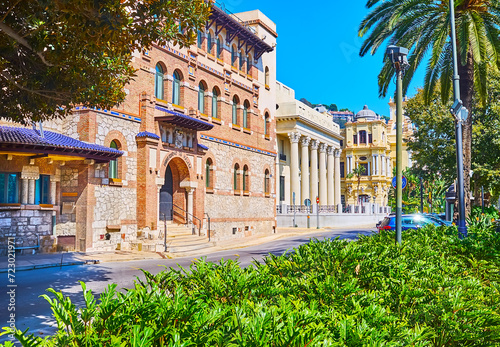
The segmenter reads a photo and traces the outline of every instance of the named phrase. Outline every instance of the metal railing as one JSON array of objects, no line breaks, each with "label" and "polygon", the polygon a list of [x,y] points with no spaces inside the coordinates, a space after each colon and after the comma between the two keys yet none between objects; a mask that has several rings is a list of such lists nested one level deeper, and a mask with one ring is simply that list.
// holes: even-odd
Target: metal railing
[{"label": "metal railing", "polygon": [[[174,204],[172,204],[172,218],[174,215],[174,213],[176,213],[182,216],[186,220],[185,224],[187,225],[190,222],[189,217],[190,216],[197,220],[198,222],[198,236],[201,236],[201,232],[202,222],[199,218],[188,212],[182,208]],[[182,211],[186,215],[183,215],[173,210],[176,208]],[[194,225],[196,226],[197,225],[193,222]]]}]

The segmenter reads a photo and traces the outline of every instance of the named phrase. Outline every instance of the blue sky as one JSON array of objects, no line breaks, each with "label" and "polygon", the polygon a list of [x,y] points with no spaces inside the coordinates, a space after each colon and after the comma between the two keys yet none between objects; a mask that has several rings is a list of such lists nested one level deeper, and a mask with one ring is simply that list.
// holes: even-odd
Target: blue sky
[{"label": "blue sky", "polygon": [[[341,1],[337,0],[310,0],[306,1],[290,0],[217,0],[223,2],[228,10],[234,13],[258,9],[276,23],[278,35],[277,56],[277,79],[295,90],[297,99],[304,97],[313,103],[336,104],[340,109],[345,107],[355,112],[361,110],[365,104],[377,113],[389,116],[389,96],[393,96],[395,87],[394,82],[387,96],[381,100],[378,96],[377,76],[381,68],[385,45],[374,55],[359,56],[359,50],[364,40],[357,35],[359,24],[369,11],[365,8],[366,0]],[[417,72],[408,91],[409,98],[416,93],[416,88],[422,85],[425,70],[421,67]]]}]

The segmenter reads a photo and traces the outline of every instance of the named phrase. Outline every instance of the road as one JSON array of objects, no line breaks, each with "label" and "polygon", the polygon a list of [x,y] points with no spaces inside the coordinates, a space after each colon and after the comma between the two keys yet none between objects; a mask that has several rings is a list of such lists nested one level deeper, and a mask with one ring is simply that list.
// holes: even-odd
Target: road
[{"label": "road", "polygon": [[[56,324],[48,303],[39,296],[45,293],[46,288],[50,287],[69,296],[77,306],[82,305],[81,288],[79,281],[84,281],[89,289],[95,294],[103,292],[109,283],[116,283],[120,289],[133,287],[135,276],[143,277],[140,268],[156,274],[165,267],[189,267],[193,260],[193,256],[184,258],[160,260],[156,259],[120,262],[111,262],[92,265],[71,266],[60,268],[51,268],[17,272],[16,277],[17,286],[15,295],[16,307],[16,327],[22,331],[29,327],[31,332],[42,336],[53,333],[56,329]],[[332,230],[320,233],[286,238],[255,246],[218,252],[206,255],[208,261],[217,262],[221,259],[237,259],[243,267],[248,266],[254,259],[259,260],[269,253],[279,255],[314,238],[319,239],[337,237],[344,239],[356,239],[358,234],[370,235],[372,231],[368,229],[347,229],[343,230]],[[1,306],[0,315],[0,327],[7,326],[9,315],[7,308],[9,301],[7,285],[7,276],[1,276],[0,281],[1,286],[0,299]],[[0,337],[0,342],[5,341],[5,337]],[[205,256],[201,254],[198,258]]]}]

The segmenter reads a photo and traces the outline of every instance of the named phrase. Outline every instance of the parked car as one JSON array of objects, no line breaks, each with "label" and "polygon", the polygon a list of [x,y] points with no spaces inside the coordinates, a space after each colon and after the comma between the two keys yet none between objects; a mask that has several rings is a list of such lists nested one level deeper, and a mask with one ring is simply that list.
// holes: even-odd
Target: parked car
[{"label": "parked car", "polygon": [[450,226],[452,226],[452,222],[444,219],[440,218],[440,216],[436,214],[425,214],[423,215],[434,220],[438,223],[441,223],[441,225]]},{"label": "parked car", "polygon": [[[440,226],[445,225],[443,221],[439,221],[435,219],[429,217],[425,215],[417,214],[408,214],[406,215],[402,215],[402,225],[401,223],[402,230],[417,229],[429,224],[434,224],[432,225]],[[395,230],[396,226],[396,216],[389,216],[384,218],[378,226],[378,230]]]}]

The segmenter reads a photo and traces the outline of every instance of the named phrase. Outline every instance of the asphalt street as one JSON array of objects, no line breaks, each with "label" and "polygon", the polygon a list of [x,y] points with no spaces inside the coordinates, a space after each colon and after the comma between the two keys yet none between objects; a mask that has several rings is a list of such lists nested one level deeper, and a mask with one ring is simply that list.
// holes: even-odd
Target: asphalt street
[{"label": "asphalt street", "polygon": [[[16,327],[22,331],[30,327],[30,332],[43,336],[54,333],[56,329],[56,323],[48,303],[40,295],[44,294],[47,288],[52,288],[69,296],[74,304],[78,306],[83,304],[80,281],[84,281],[89,289],[96,295],[104,291],[108,284],[116,283],[119,288],[128,288],[132,287],[137,276],[142,277],[141,268],[155,274],[167,267],[188,267],[192,264],[194,257],[185,258],[169,259],[160,260],[156,259],[120,262],[110,262],[98,264],[73,266],[58,268],[51,268],[17,272],[16,277],[17,287],[15,291],[15,313]],[[197,258],[206,257],[208,261],[217,262],[223,259],[237,259],[243,267],[250,265],[255,260],[260,260],[269,253],[280,255],[314,238],[319,239],[337,237],[344,239],[356,239],[359,234],[369,235],[373,231],[369,229],[346,229],[344,230],[333,230],[317,234],[311,234],[280,239],[275,241],[255,246],[218,252],[206,255],[200,254]],[[10,298],[7,286],[7,274],[0,274],[0,282],[2,290],[0,294],[0,301],[2,309],[0,311],[0,327],[7,326],[10,313],[7,309]],[[5,336],[0,337],[0,343],[6,340]]]}]

